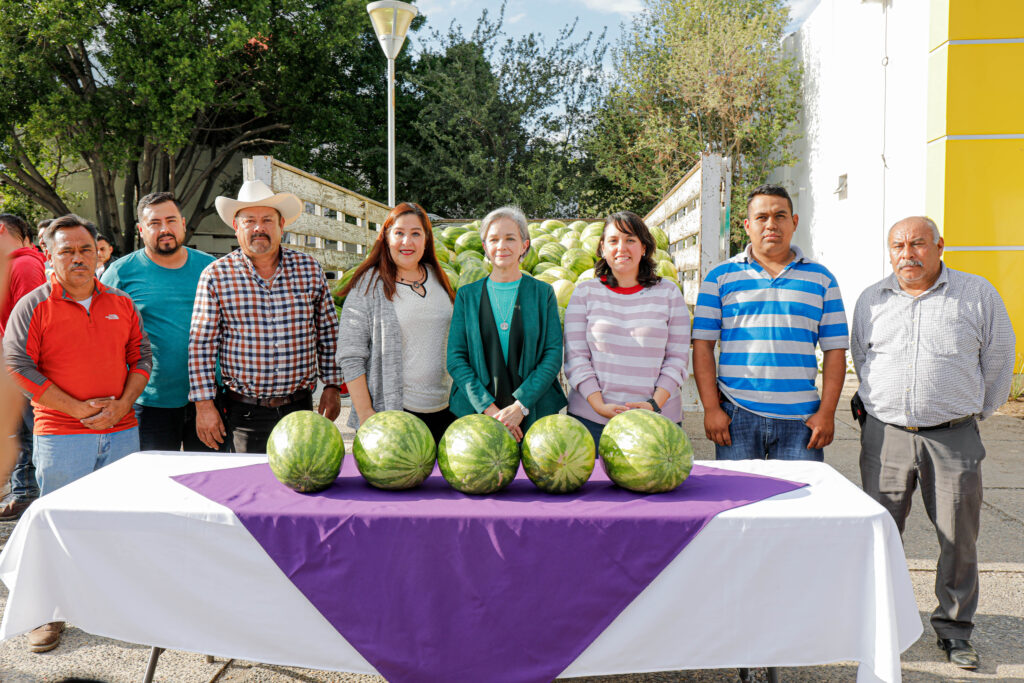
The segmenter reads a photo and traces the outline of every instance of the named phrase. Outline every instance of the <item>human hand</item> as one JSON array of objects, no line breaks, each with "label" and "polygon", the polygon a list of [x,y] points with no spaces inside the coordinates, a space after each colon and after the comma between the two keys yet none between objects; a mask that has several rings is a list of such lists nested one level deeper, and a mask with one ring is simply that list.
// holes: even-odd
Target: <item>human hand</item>
[{"label": "human hand", "polygon": [[591,405],[597,413],[602,416],[610,419],[623,412],[624,412],[630,409],[625,405],[604,403],[603,401],[595,405]]},{"label": "human hand", "polygon": [[100,408],[98,412],[79,421],[87,428],[94,430],[104,430],[109,429],[117,425],[133,407],[124,400],[112,398],[93,399],[86,402],[91,408]]},{"label": "human hand", "polygon": [[340,392],[338,388],[334,387],[325,387],[321,395],[317,409],[317,412],[333,422],[340,414]]},{"label": "human hand", "polygon": [[642,402],[628,402],[624,405],[628,408],[633,409],[648,410],[653,411],[653,407],[647,400]]},{"label": "human hand", "polygon": [[805,425],[812,430],[812,434],[807,446],[808,449],[816,449],[823,448],[831,443],[834,438],[834,412],[820,410],[806,420]]},{"label": "human hand", "polygon": [[219,450],[226,436],[226,430],[219,414],[212,400],[196,401],[196,432],[198,437],[205,445],[214,450]]},{"label": "human hand", "polygon": [[731,438],[729,428],[731,423],[731,419],[725,411],[719,406],[709,408],[705,410],[704,424],[707,438],[716,444],[722,446],[731,446]]},{"label": "human hand", "polygon": [[518,403],[514,403],[504,408],[499,410],[493,417],[501,422],[510,431],[517,441],[521,441],[523,435],[521,426],[524,416]]}]

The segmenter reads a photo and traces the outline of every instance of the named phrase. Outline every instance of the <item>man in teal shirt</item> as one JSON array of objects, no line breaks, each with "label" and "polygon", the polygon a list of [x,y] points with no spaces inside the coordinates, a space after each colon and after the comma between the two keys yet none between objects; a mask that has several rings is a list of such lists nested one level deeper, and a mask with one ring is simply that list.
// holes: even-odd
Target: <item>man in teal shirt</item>
[{"label": "man in teal shirt", "polygon": [[190,322],[199,277],[206,266],[215,260],[210,255],[184,246],[185,223],[174,195],[168,192],[146,194],[137,205],[137,227],[145,246],[108,266],[101,278],[103,284],[122,290],[132,298],[142,317],[144,328],[152,345],[153,367],[150,380],[135,404],[141,450],[210,451],[195,435],[195,406],[188,401],[189,386],[187,360]]}]

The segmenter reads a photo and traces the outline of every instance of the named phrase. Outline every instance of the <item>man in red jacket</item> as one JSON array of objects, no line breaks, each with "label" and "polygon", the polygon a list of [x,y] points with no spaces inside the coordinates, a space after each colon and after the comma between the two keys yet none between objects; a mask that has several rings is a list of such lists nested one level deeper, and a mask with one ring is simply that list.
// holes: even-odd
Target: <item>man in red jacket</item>
[{"label": "man in red jacket", "polygon": [[[0,214],[0,252],[8,253],[7,295],[0,307],[0,338],[2,336],[15,303],[31,291],[45,283],[44,267],[45,257],[32,243],[31,228],[25,220],[13,214]],[[0,521],[16,521],[32,501],[39,495],[32,458],[33,413],[30,405],[25,405],[17,433],[19,448],[17,459],[10,479],[11,495],[0,509]]]},{"label": "man in red jacket", "polygon": [[[139,449],[138,427],[132,406],[148,381],[152,360],[149,344],[133,301],[122,291],[102,285],[96,279],[96,233],[79,216],[69,215],[54,220],[47,228],[43,238],[54,270],[49,282],[24,296],[13,308],[4,336],[4,356],[15,380],[32,401],[34,412],[34,454],[37,482],[43,496]],[[52,622],[29,632],[29,649],[35,652],[44,652],[58,646],[64,622]]]}]

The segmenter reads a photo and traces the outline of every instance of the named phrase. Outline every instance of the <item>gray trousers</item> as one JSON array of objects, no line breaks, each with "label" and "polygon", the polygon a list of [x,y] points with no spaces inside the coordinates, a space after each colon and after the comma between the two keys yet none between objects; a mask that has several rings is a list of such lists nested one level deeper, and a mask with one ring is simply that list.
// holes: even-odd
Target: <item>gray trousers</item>
[{"label": "gray trousers", "polygon": [[908,432],[881,422],[869,414],[861,431],[860,465],[863,489],[891,513],[902,535],[914,491],[919,485],[927,514],[936,529],[940,550],[936,571],[935,593],[939,603],[931,616],[931,623],[938,637],[945,639],[969,639],[973,629],[973,618],[978,604],[979,586],[976,545],[979,532],[982,497],[981,463],[985,455],[976,421],[972,420],[948,429]]}]

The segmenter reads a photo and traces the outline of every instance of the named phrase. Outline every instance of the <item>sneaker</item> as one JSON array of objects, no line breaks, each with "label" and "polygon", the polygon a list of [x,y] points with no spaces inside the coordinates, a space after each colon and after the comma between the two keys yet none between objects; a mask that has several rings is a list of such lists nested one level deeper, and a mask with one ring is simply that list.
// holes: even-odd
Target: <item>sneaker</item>
[{"label": "sneaker", "polygon": [[15,521],[19,519],[32,502],[31,500],[25,501],[12,499],[0,509],[0,521]]},{"label": "sneaker", "polygon": [[30,631],[28,635],[28,640],[29,650],[32,652],[40,653],[52,650],[58,646],[60,642],[62,633],[65,629],[65,622],[51,622]]}]

